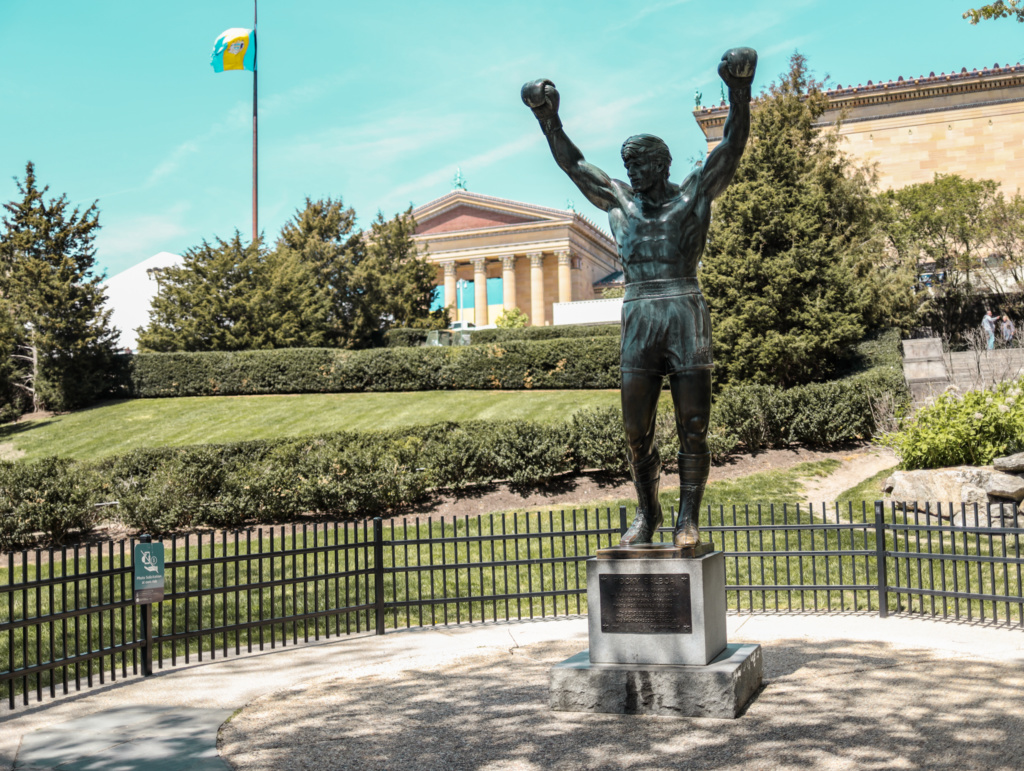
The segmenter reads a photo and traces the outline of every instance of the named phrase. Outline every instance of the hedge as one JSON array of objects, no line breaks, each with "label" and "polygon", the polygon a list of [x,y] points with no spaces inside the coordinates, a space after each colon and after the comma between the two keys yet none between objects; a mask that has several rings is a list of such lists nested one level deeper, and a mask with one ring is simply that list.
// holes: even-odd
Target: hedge
[{"label": "hedge", "polygon": [[390,348],[397,347],[410,347],[423,346],[427,340],[428,330],[423,329],[405,328],[392,328],[384,334],[385,346]]},{"label": "hedge", "polygon": [[134,356],[130,373],[132,395],[145,398],[214,395],[388,391],[511,389],[595,389],[619,387],[619,339],[606,336],[589,339],[569,339],[466,346],[351,350],[329,349],[284,349],[228,352],[150,353]]},{"label": "hedge", "polygon": [[472,331],[471,338],[471,344],[475,345],[480,344],[503,343],[513,341],[530,341],[560,339],[605,337],[611,336],[617,338],[621,336],[621,326],[616,323],[606,325],[570,325],[530,327],[515,329],[483,329]]}]

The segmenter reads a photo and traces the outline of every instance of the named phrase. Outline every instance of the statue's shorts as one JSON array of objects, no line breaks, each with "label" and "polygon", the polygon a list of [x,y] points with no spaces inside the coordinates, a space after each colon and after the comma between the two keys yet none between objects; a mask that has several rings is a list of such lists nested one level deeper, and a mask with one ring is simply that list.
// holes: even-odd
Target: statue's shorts
[{"label": "statue's shorts", "polygon": [[711,327],[708,309],[696,278],[677,278],[652,280],[626,284],[622,310],[621,371],[664,376],[712,368]]}]

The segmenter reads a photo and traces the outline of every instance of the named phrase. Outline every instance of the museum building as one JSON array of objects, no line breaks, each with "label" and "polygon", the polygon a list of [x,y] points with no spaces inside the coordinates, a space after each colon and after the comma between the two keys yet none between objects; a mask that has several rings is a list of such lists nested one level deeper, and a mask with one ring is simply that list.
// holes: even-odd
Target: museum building
[{"label": "museum building", "polygon": [[[846,87],[839,85],[825,92],[831,104],[818,123],[822,128],[839,123],[839,133],[847,139],[843,149],[863,162],[876,163],[880,188],[884,189],[931,181],[937,173],[998,181],[1004,194],[1013,196],[1024,183],[1024,64],[995,65],[991,68],[929,75]],[[721,140],[728,104],[694,109],[694,117],[705,135],[709,153]]]},{"label": "museum building", "polygon": [[452,319],[481,326],[492,324],[505,309],[518,308],[527,314],[531,327],[553,323],[553,304],[599,298],[596,286],[622,270],[613,239],[589,220],[572,210],[560,210],[498,198],[458,189],[412,210],[417,224],[415,237],[421,256],[437,267],[437,291],[434,307],[452,306]]}]

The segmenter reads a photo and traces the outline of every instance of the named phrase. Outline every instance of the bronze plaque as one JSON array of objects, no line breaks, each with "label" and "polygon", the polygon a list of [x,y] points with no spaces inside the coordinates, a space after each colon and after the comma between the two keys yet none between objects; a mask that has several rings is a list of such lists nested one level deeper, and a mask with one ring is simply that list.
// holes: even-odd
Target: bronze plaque
[{"label": "bronze plaque", "polygon": [[656,574],[610,575],[599,575],[600,606],[602,631],[610,633],[692,633],[692,622],[690,592],[690,576],[686,574]]}]

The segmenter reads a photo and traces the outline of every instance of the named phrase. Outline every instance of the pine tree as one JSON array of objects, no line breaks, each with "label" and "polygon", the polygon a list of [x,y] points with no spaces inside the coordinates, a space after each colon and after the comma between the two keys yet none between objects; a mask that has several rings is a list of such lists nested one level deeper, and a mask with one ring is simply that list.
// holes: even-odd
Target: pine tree
[{"label": "pine tree", "polygon": [[786,386],[828,377],[851,344],[861,339],[871,327],[904,318],[913,304],[910,282],[903,273],[882,266],[884,251],[877,223],[880,207],[872,193],[873,179],[869,171],[855,167],[841,150],[837,130],[822,131],[814,126],[829,104],[820,84],[809,75],[804,57],[794,53],[788,70],[758,101],[752,115],[751,139],[733,181],[716,203],[699,277],[711,310],[717,381],[740,379]]},{"label": "pine tree", "polygon": [[149,325],[141,331],[137,341],[143,351],[228,351],[273,347],[266,318],[260,305],[261,296],[265,295],[267,278],[266,260],[259,241],[245,244],[238,230],[228,242],[218,238],[214,244],[205,242],[184,252],[182,264],[162,270],[158,292],[151,304]]},{"label": "pine tree", "polygon": [[294,217],[282,229],[276,248],[282,262],[294,265],[302,265],[312,272],[313,285],[308,288],[306,296],[308,304],[316,307],[309,310],[309,315],[320,315],[320,329],[324,338],[321,345],[334,346],[344,345],[348,338],[346,320],[351,312],[351,255],[358,250],[362,235],[355,229],[356,215],[353,209],[344,207],[342,200],[329,198],[314,201],[306,197],[304,208],[296,211]]},{"label": "pine tree", "polygon": [[156,351],[191,351],[324,346],[357,348],[381,345],[386,331],[392,326],[446,324],[444,315],[430,312],[435,269],[417,256],[413,236],[415,225],[409,211],[387,221],[380,214],[366,233],[354,232],[355,213],[331,198],[307,202],[284,227],[273,252],[243,241],[237,232],[232,240],[203,244],[185,252],[183,265],[163,271],[160,290],[151,307],[150,322],[138,339],[141,349]]},{"label": "pine tree", "polygon": [[25,180],[16,180],[21,199],[4,204],[3,234],[0,238],[0,292],[13,329],[12,349],[18,367],[14,376],[17,387],[26,396],[32,409],[63,410],[86,405],[106,391],[117,331],[110,326],[110,310],[104,308],[103,275],[94,275],[95,261],[94,238],[99,226],[99,211],[95,202],[84,211],[70,207],[66,195],[46,200],[47,187],[38,187],[33,163],[27,163]]}]

